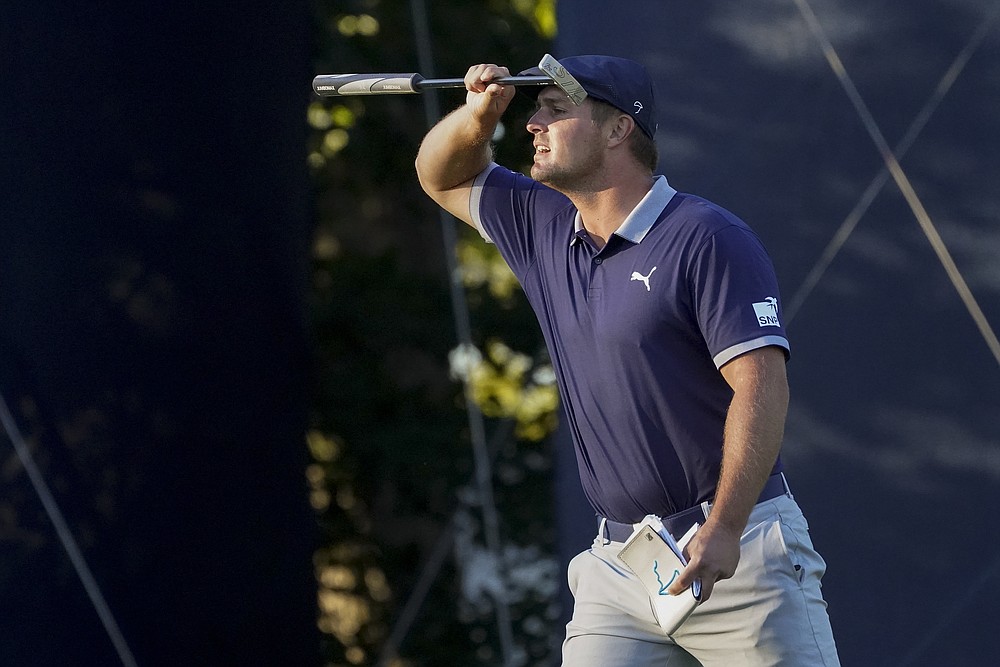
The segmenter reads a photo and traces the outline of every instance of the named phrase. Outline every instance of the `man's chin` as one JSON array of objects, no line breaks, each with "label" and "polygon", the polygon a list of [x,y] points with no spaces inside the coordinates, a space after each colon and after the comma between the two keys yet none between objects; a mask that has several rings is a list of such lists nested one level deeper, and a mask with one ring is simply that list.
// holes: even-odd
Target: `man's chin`
[{"label": "man's chin", "polygon": [[547,170],[537,165],[533,165],[530,171],[530,175],[533,180],[546,185],[550,185],[552,181],[552,174],[550,170]]}]

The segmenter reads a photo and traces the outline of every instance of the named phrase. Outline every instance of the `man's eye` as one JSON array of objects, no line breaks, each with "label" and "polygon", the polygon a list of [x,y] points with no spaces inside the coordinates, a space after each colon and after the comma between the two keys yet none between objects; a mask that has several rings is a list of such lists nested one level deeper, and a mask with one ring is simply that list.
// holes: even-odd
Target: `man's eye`
[{"label": "man's eye", "polygon": [[553,107],[551,111],[555,114],[560,114],[565,113],[566,109],[559,107]]}]

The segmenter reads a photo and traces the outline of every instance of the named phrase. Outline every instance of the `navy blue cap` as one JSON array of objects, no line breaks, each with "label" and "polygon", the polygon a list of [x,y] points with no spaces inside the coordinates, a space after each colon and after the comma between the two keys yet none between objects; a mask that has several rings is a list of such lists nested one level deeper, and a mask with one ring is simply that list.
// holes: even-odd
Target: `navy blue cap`
[{"label": "navy blue cap", "polygon": [[[581,85],[590,97],[604,101],[634,118],[637,124],[650,138],[654,137],[657,127],[653,86],[645,67],[639,63],[625,58],[597,55],[583,55],[563,58],[557,60]],[[546,75],[539,67],[523,71],[519,75]],[[521,90],[537,95],[539,89],[522,87]]]}]

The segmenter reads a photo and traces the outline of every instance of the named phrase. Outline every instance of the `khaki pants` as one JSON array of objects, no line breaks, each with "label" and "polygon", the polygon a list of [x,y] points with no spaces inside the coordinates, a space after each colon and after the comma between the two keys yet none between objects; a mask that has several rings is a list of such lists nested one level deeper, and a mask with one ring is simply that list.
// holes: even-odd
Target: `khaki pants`
[{"label": "khaki pants", "polygon": [[806,520],[796,502],[787,494],[758,504],[752,512],[741,542],[741,559],[734,577],[717,583],[711,598],[694,612],[672,639],[663,634],[656,622],[646,589],[616,557],[623,545],[598,536],[591,549],[576,556],[569,565],[569,583],[576,602],[563,647],[564,667],[698,667],[840,667],[820,582],[827,566],[810,542]]}]

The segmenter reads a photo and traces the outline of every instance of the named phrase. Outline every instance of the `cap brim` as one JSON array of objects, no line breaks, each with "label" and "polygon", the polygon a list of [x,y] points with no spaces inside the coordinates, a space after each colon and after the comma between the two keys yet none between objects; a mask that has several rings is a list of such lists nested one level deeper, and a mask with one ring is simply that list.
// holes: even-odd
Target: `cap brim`
[{"label": "cap brim", "polygon": [[[547,87],[542,85],[530,85],[526,86],[516,86],[516,91],[532,99],[537,99],[538,96],[542,89]],[[533,67],[518,73],[517,76],[547,76],[549,75],[538,67]]]}]

